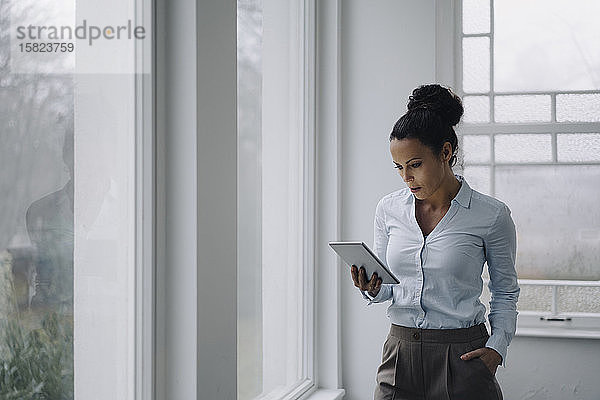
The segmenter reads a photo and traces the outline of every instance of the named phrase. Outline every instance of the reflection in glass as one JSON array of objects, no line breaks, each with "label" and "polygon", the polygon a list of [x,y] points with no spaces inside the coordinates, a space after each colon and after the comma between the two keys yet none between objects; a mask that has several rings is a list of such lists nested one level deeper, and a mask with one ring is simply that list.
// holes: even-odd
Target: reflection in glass
[{"label": "reflection in glass", "polygon": [[2,87],[0,125],[3,131],[0,141],[0,148],[3,165],[1,169],[2,225],[0,248],[1,255],[2,305],[0,320],[0,373],[7,377],[0,388],[0,398],[7,393],[18,393],[17,398],[27,399],[36,394],[49,399],[73,399],[73,180],[73,147],[72,82],[67,78],[32,75],[13,75],[4,71],[1,76]]},{"label": "reflection in glass", "polygon": [[73,314],[73,174],[74,170],[73,159],[73,115],[65,118],[66,128],[64,134],[64,143],[62,149],[62,158],[69,171],[68,181],[58,190],[48,194],[34,201],[28,208],[26,212],[26,220],[27,232],[34,251],[34,266],[31,279],[33,283],[30,294],[30,307],[36,310],[57,310],[63,313]]},{"label": "reflection in glass", "polygon": [[[73,155],[73,79],[66,75],[17,74],[11,72],[9,52],[10,1],[2,0],[0,4],[0,161],[0,199],[2,203],[0,210],[0,342],[0,399],[46,399],[73,400]],[[19,17],[13,12],[12,17]]]}]

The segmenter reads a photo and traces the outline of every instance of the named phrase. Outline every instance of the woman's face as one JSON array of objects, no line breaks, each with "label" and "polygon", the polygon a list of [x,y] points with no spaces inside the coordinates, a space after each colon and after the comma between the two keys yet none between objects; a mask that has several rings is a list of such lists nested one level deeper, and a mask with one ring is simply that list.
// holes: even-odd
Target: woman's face
[{"label": "woman's face", "polygon": [[417,199],[423,200],[433,195],[440,187],[447,172],[445,166],[448,166],[448,162],[443,155],[450,144],[446,142],[441,156],[434,155],[431,149],[423,144],[418,139],[412,138],[406,138],[404,139],[393,139],[390,143],[390,150],[393,161],[401,176]]}]

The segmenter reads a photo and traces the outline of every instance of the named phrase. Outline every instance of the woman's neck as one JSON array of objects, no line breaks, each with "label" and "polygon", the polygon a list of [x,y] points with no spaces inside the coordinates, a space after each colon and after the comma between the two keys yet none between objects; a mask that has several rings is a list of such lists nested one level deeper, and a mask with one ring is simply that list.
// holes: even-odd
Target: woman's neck
[{"label": "woman's neck", "polygon": [[456,196],[461,186],[461,182],[452,174],[451,176],[447,176],[442,183],[442,184],[434,194],[428,198],[424,200],[418,200],[422,206],[424,205],[428,208],[433,210],[437,210],[441,209],[448,208],[452,201]]}]

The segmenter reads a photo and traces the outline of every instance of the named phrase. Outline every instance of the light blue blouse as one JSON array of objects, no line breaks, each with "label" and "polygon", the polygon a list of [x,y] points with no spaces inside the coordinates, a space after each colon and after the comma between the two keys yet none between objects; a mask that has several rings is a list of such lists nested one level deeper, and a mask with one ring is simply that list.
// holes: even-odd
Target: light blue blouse
[{"label": "light blue blouse", "polygon": [[415,197],[405,188],[386,195],[377,204],[374,222],[374,252],[390,269],[399,280],[400,284],[384,284],[375,299],[363,293],[369,304],[382,302],[392,299],[387,314],[393,324],[429,329],[441,329],[464,328],[485,322],[486,307],[480,300],[483,286],[482,275],[484,263],[487,262],[490,279],[488,286],[491,293],[489,320],[492,332],[485,346],[495,349],[502,357],[502,365],[505,366],[507,348],[515,333],[517,314],[516,305],[520,291],[515,270],[516,242],[516,233],[510,210],[503,202],[473,190],[462,176],[455,175],[461,183],[461,187],[444,216],[425,239],[415,217]]}]

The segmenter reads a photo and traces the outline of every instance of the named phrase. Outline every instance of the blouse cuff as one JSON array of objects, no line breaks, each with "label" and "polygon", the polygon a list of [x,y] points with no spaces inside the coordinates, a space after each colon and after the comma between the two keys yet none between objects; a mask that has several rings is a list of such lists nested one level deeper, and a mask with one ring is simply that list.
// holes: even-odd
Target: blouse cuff
[{"label": "blouse cuff", "polygon": [[502,361],[501,366],[506,367],[505,363],[507,351],[508,344],[506,340],[505,334],[501,331],[497,331],[499,332],[495,332],[491,335],[486,343],[485,347],[491,348],[497,351],[502,357]]},{"label": "blouse cuff", "polygon": [[377,295],[378,296],[373,297],[367,293],[369,292],[367,291],[358,290],[361,292],[364,299],[369,301],[370,302],[366,305],[370,305],[374,303],[378,303],[386,300],[390,297],[388,294],[388,292],[391,288],[386,285],[382,285]]}]

